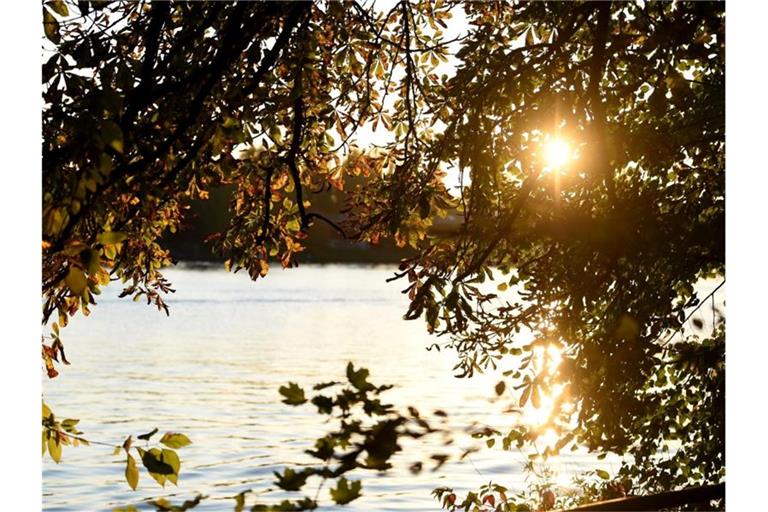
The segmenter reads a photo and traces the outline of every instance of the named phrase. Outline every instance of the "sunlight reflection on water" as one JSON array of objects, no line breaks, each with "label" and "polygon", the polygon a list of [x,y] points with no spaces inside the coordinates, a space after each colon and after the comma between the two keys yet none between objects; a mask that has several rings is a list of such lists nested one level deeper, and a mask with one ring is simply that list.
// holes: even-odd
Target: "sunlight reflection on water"
[{"label": "sunlight reflection on water", "polygon": [[[310,461],[303,451],[327,429],[313,407],[292,408],[281,404],[277,388],[291,379],[303,386],[342,377],[347,360],[370,368],[372,383],[398,383],[386,400],[402,406],[413,405],[425,413],[440,408],[450,413],[450,424],[458,430],[475,422],[504,430],[515,423],[517,416],[502,413],[510,401],[490,402],[497,376],[488,375],[466,380],[452,378],[454,354],[424,350],[436,339],[428,335],[422,321],[402,321],[407,302],[396,284],[384,283],[394,267],[320,266],[309,265],[286,271],[276,270],[260,283],[219,270],[172,268],[165,273],[178,291],[169,297],[170,318],[150,307],[117,298],[119,285],[105,290],[89,318],[76,317],[62,335],[72,366],[64,368],[57,380],[43,382],[46,402],[62,417],[78,417],[87,438],[118,444],[129,434],[145,433],[153,428],[185,432],[194,444],[181,450],[182,468],[178,487],[161,488],[142,471],[138,491],[132,492],[124,481],[122,460],[105,447],[65,447],[61,465],[45,459],[43,494],[45,511],[107,510],[131,504],[141,507],[144,500],[164,496],[176,503],[200,493],[210,496],[194,510],[231,510],[235,501],[225,499],[247,489],[262,490],[272,486],[273,471]],[[404,453],[397,456],[394,470],[383,476],[360,473],[352,478],[364,478],[363,496],[345,510],[439,510],[429,491],[444,484],[463,492],[492,481],[514,488],[523,484],[524,454],[485,448],[462,461],[449,462],[439,471],[412,476],[406,467],[422,455],[439,448],[437,439],[425,446],[406,442]],[[550,466],[564,475],[596,467],[617,470],[617,461],[596,463],[594,457],[576,452],[554,460]],[[465,448],[483,443],[465,436],[450,450],[456,459]],[[308,494],[313,497],[316,483],[309,481]]]}]

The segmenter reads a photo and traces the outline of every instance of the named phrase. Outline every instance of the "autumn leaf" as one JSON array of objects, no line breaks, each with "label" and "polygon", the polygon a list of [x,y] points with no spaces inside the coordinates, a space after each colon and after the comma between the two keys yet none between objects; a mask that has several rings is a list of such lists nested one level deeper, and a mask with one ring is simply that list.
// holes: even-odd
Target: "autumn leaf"
[{"label": "autumn leaf", "polygon": [[128,453],[127,458],[125,472],[125,477],[130,487],[134,490],[137,488],[139,478],[139,474],[135,459]]},{"label": "autumn leaf", "polygon": [[171,448],[175,448],[176,449],[184,447],[192,443],[190,439],[184,434],[178,433],[166,432],[162,437],[159,442]]}]

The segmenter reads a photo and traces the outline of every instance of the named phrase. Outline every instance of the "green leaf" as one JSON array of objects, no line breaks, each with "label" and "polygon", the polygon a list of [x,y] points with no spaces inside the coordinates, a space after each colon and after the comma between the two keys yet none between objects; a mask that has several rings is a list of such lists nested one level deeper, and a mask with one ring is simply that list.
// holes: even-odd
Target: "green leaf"
[{"label": "green leaf", "polygon": [[128,453],[125,471],[125,477],[130,487],[134,490],[137,488],[139,478],[139,474],[135,459]]},{"label": "green leaf", "polygon": [[124,148],[123,143],[123,134],[121,128],[114,122],[110,120],[103,120],[101,127],[101,137],[104,144],[111,147],[119,153],[123,153]]},{"label": "green leaf", "polygon": [[610,476],[608,472],[607,471],[598,469],[599,470],[595,470],[596,475],[602,479],[605,480],[609,480],[610,478]]},{"label": "green leaf", "polygon": [[336,488],[330,490],[331,496],[335,503],[339,505],[344,505],[360,497],[360,493],[362,485],[360,481],[352,481],[351,486],[345,477],[342,477],[338,480]]},{"label": "green leaf", "polygon": [[176,433],[166,432],[160,440],[160,444],[161,443],[171,448],[175,448],[176,449],[184,447],[192,443],[190,439],[185,435],[180,433]]},{"label": "green leaf", "polygon": [[307,400],[304,393],[304,390],[295,383],[289,382],[288,386],[281,386],[279,389],[279,393],[286,398],[282,402],[286,404],[294,406],[304,404]]},{"label": "green leaf", "polygon": [[43,14],[44,32],[46,36],[49,40],[55,44],[58,44],[60,41],[59,26],[58,22],[52,14],[47,9],[43,8]]},{"label": "green leaf", "polygon": [[72,428],[78,424],[79,423],[79,419],[64,419],[61,424],[63,428],[68,429],[68,428]]}]

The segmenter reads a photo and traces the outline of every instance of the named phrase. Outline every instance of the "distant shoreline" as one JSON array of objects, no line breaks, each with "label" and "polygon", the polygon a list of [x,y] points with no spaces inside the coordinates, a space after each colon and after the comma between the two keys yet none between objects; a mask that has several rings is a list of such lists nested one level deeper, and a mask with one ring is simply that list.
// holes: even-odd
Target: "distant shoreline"
[{"label": "distant shoreline", "polygon": [[[400,262],[397,260],[391,261],[314,261],[300,262],[299,267],[309,266],[316,267],[329,266],[370,268],[379,267],[396,269],[396,265]],[[164,268],[166,269],[199,270],[205,270],[224,269],[223,261],[213,260],[181,260],[170,266]],[[278,262],[276,262],[276,268],[281,268]]]}]

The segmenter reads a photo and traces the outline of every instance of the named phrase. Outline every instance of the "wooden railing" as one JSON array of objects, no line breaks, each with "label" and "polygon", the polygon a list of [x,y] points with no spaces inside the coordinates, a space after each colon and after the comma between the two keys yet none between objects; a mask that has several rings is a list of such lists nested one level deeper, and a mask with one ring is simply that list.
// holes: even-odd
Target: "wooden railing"
[{"label": "wooden railing", "polygon": [[560,512],[612,511],[617,512],[624,512],[629,511],[638,512],[657,511],[689,504],[707,503],[712,500],[725,498],[725,483],[703,486],[645,496],[626,497],[597,502],[566,510]]}]

